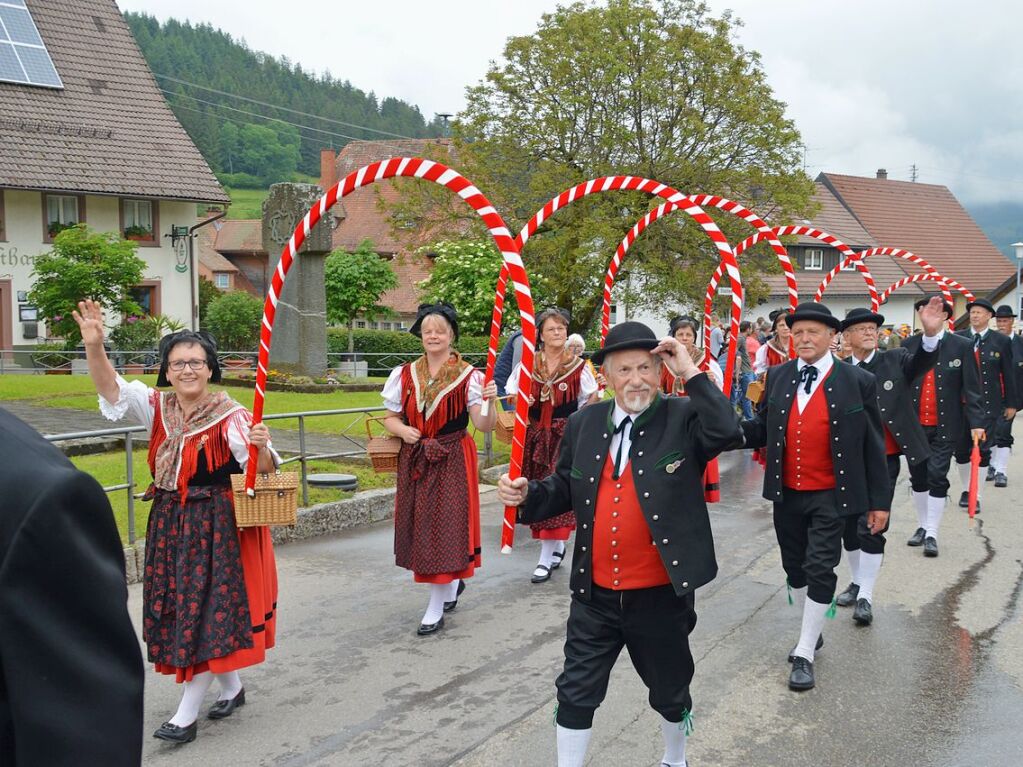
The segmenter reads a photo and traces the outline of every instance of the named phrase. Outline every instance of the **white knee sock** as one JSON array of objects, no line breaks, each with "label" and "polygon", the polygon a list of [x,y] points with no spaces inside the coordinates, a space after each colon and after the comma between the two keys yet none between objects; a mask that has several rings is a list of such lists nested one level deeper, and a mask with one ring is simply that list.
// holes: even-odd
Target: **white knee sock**
[{"label": "white knee sock", "polygon": [[928,495],[927,502],[927,521],[925,527],[925,536],[937,539],[938,530],[946,502],[946,498],[938,498]]},{"label": "white knee sock", "polygon": [[229,700],[234,698],[242,689],[242,685],[238,671],[232,671],[214,675],[220,687],[220,692],[217,700]]},{"label": "white knee sock", "polygon": [[448,596],[450,589],[450,584],[429,584],[430,596],[428,605],[421,622],[424,624],[430,625],[438,622],[443,615],[443,605],[445,601],[449,601]]},{"label": "white knee sock", "polygon": [[183,694],[175,715],[168,721],[172,724],[181,727],[189,725],[196,721],[204,698],[213,680],[213,674],[208,671],[193,676],[192,680],[183,683]]},{"label": "white knee sock", "polygon": [[913,491],[913,499],[918,518],[918,528],[926,528],[928,513],[928,499],[930,495],[928,491],[921,492]]},{"label": "white knee sock", "polygon": [[[957,463],[959,473],[963,492],[968,492],[970,488],[970,476],[971,472],[970,467],[970,463]],[[983,476],[979,476],[978,488],[983,482]]]},{"label": "white knee sock", "polygon": [[541,540],[541,541],[541,550],[538,562],[538,566],[542,565],[549,568],[553,562],[553,556],[555,551],[559,550],[561,541],[546,539]]},{"label": "white knee sock", "polygon": [[851,579],[853,583],[859,585],[861,584],[860,577],[861,550],[858,549],[850,551],[844,551],[850,569]]},{"label": "white knee sock", "polygon": [[671,722],[662,718],[661,726],[665,747],[664,755],[661,760],[661,765],[671,767],[686,767],[686,738],[684,722]]},{"label": "white knee sock", "polygon": [[458,588],[461,582],[461,579],[454,579],[449,585],[449,591],[445,600],[445,601],[449,602],[457,600],[458,595]]},{"label": "white knee sock", "polygon": [[791,603],[797,608],[802,608],[807,594],[807,587],[797,588],[791,588],[790,593]]},{"label": "white knee sock", "polygon": [[793,654],[813,661],[817,640],[821,633],[825,619],[825,614],[831,605],[816,602],[807,597],[803,610],[802,624],[799,642],[794,650]]},{"label": "white knee sock", "polygon": [[581,730],[571,729],[556,725],[557,735],[558,767],[583,767],[588,746],[592,732],[592,728]]},{"label": "white knee sock", "polygon": [[872,601],[872,592],[882,564],[883,554],[874,554],[861,552],[860,558],[859,573],[861,579],[859,582],[860,588],[858,596],[859,599],[865,599],[869,602]]},{"label": "white knee sock", "polygon": [[995,468],[996,473],[1005,473],[1010,450],[1008,447],[994,447],[992,451],[991,465]]}]

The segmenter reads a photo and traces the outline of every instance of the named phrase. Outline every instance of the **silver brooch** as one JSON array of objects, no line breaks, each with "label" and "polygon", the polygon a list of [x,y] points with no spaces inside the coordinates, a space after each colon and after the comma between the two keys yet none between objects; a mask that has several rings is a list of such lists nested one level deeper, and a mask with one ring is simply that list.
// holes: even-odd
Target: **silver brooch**
[{"label": "silver brooch", "polygon": [[558,387],[561,392],[567,391],[568,387],[568,386],[566,382],[561,382]]},{"label": "silver brooch", "polygon": [[950,366],[954,368],[957,368],[961,366],[961,360],[959,359],[955,359],[950,362]]},{"label": "silver brooch", "polygon": [[670,474],[672,474],[682,465],[682,460],[678,460],[665,466],[665,471]]},{"label": "silver brooch", "polygon": [[892,380],[886,380],[883,385],[883,387],[886,391],[890,391],[894,388],[894,384]]}]

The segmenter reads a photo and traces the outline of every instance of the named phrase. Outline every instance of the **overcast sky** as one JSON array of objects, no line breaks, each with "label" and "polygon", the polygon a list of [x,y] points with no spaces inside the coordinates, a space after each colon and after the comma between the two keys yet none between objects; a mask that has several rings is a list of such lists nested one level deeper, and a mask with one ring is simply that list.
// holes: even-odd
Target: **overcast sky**
[{"label": "overcast sky", "polygon": [[[916,163],[919,181],[948,185],[964,203],[1023,200],[1023,39],[1023,4],[1007,0],[968,3],[934,0],[708,0],[716,13],[731,8],[744,23],[738,34],[745,47],[760,52],[770,83],[800,130],[806,146],[806,169],[812,176],[823,170],[864,176],[886,167],[890,178],[910,181],[910,167]],[[509,36],[532,33],[542,13],[556,8],[557,0],[391,0],[381,3],[317,1],[291,5],[275,0],[117,0],[122,9],[212,24],[247,42],[250,48],[291,59],[310,71],[326,71],[378,96],[394,96],[418,105],[428,120],[436,112],[456,113],[464,106],[464,86],[478,82]]]}]

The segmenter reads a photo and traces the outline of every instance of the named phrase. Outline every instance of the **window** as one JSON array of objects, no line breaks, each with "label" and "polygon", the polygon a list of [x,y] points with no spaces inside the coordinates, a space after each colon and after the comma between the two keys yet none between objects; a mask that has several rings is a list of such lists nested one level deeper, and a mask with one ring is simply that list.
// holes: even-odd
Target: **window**
[{"label": "window", "polygon": [[142,315],[155,316],[161,313],[159,286],[160,283],[156,281],[146,281],[141,284],[131,289],[129,292],[130,297],[142,308]]},{"label": "window", "polygon": [[809,270],[817,270],[819,271],[823,269],[823,249],[806,249],[804,257],[804,269]]},{"label": "window", "polygon": [[225,290],[230,289],[230,275],[226,273],[215,273],[215,285],[218,289]]},{"label": "window", "polygon": [[67,194],[43,194],[43,226],[43,242],[53,242],[53,238],[65,230],[85,220],[85,199]]},{"label": "window", "polygon": [[359,320],[355,321],[355,327],[358,329],[365,329],[366,327],[366,322],[362,320]]},{"label": "window", "polygon": [[124,238],[136,241],[142,244],[153,245],[158,245],[156,233],[158,229],[157,208],[155,201],[139,199],[123,199],[121,203],[121,228]]}]

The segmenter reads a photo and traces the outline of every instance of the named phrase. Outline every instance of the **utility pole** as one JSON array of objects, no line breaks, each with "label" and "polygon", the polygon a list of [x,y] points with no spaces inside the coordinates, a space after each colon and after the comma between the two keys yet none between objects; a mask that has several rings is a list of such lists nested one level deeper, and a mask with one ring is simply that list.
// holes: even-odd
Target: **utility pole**
[{"label": "utility pole", "polygon": [[915,163],[911,165],[911,182],[916,182],[918,177],[918,169]]}]

